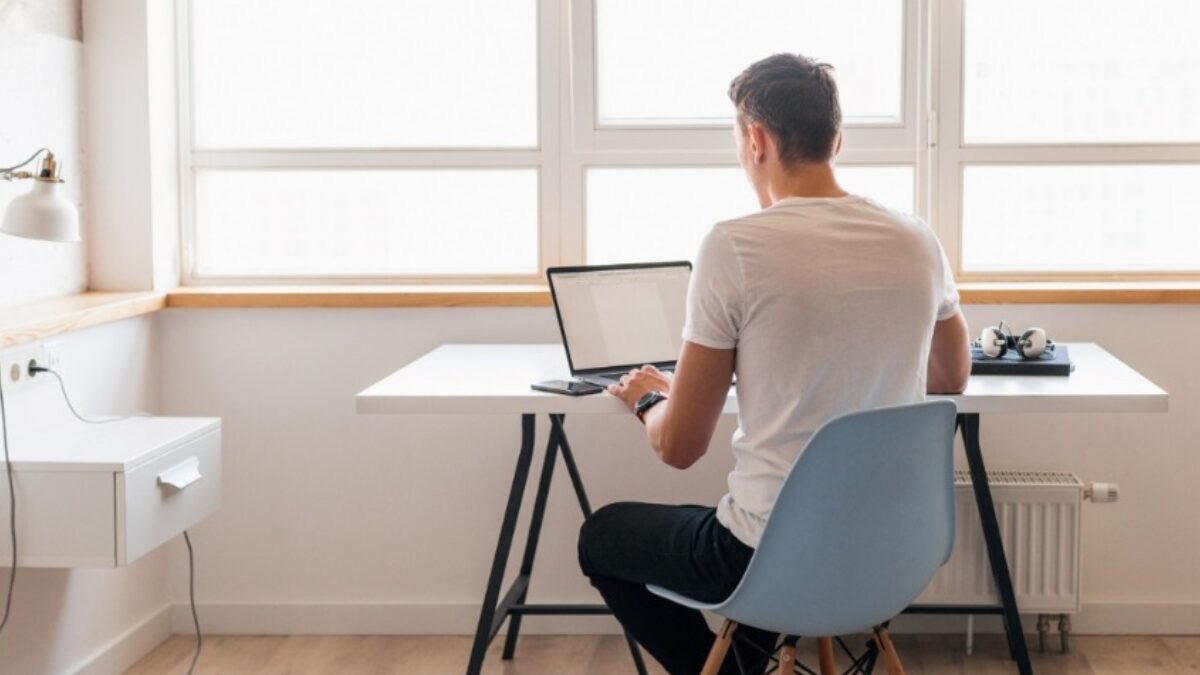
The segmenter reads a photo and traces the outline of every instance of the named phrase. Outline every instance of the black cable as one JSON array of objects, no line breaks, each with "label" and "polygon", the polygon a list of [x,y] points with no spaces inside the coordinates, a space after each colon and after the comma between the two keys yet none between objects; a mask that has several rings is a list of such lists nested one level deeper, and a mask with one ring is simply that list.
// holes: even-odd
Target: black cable
[{"label": "black cable", "polygon": [[[9,450],[6,410],[2,387],[0,387],[0,440],[3,446],[5,466],[9,491],[10,511],[10,529],[12,556],[12,561],[4,612],[0,625],[0,633],[9,620],[17,566],[16,508],[12,466]],[[196,648],[187,673],[192,674],[200,655],[202,647],[202,636],[195,599],[195,576],[193,547],[188,533],[185,529],[183,535],[188,555],[190,607],[195,628]],[[62,377],[54,370],[36,365],[30,367],[30,375],[45,372],[54,376],[59,384],[65,403],[75,417],[83,422],[91,424],[101,424],[126,420],[132,417],[149,416],[144,413],[137,413],[125,417],[101,420],[91,420],[80,415],[70,400]]]},{"label": "black cable", "polygon": [[[12,568],[3,620],[0,620],[0,632],[8,621],[16,570],[17,553],[15,503],[15,492],[13,488],[13,477],[7,437],[7,422],[4,405],[3,393],[0,389],[0,424],[2,424],[3,447],[8,479],[10,498],[10,529],[12,540]],[[192,674],[200,655],[202,646],[202,636],[195,599],[195,582],[194,553],[188,532],[184,530],[183,535],[188,555],[190,606],[196,633],[196,649],[188,669],[188,675]],[[148,413],[136,413],[123,417],[99,420],[90,419],[81,415],[74,406],[69,396],[62,376],[52,369],[34,365],[28,369],[31,376],[44,372],[53,375],[57,381],[65,403],[72,414],[82,422],[90,424],[103,424],[127,420],[133,417],[149,417]]]},{"label": "black cable", "polygon": [[123,421],[136,417],[147,417],[152,416],[147,413],[136,413],[122,417],[99,419],[86,418],[79,413],[73,404],[67,392],[63,378],[58,372],[50,368],[37,365],[31,365],[29,371],[31,376],[35,376],[39,373],[47,373],[55,377],[58,382],[60,390],[67,407],[74,416],[82,422],[89,424],[105,424]]},{"label": "black cable", "polygon": [[0,631],[1,633],[9,620],[17,570],[16,502],[15,495],[13,469],[9,451],[8,428],[3,388],[0,384],[0,437],[2,441],[9,494],[11,551],[11,565],[3,616],[0,620]]},{"label": "black cable", "polygon": [[187,672],[188,675],[192,674],[200,655],[202,646],[202,636],[195,599],[195,581],[194,558],[193,549],[188,532],[184,529],[183,534],[188,554],[189,582],[189,593],[191,612],[195,628],[196,646],[192,660]]}]

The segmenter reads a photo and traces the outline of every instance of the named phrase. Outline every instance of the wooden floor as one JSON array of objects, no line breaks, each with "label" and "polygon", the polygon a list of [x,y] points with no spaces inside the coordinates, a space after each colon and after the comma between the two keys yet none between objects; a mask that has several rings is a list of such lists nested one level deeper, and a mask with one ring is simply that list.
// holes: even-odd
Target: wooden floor
[{"label": "wooden floor", "polygon": [[[454,675],[464,672],[470,642],[468,637],[454,636],[206,636],[196,674],[381,674]],[[1040,675],[1131,675],[1200,673],[1200,637],[1129,637],[1073,636],[1071,654],[1034,654],[1034,670]],[[623,638],[616,636],[530,636],[521,638],[515,661],[503,662],[499,657],[500,639],[492,645],[483,672],[490,675],[584,675],[634,673]],[[974,655],[965,656],[961,636],[895,636],[896,645],[909,675],[1014,673],[1011,662],[1006,659],[1002,636],[977,636]],[[183,674],[192,656],[193,638],[176,635],[137,663],[125,675]],[[816,667],[811,641],[807,641],[804,663]],[[665,671],[651,663],[651,672],[660,675]]]}]

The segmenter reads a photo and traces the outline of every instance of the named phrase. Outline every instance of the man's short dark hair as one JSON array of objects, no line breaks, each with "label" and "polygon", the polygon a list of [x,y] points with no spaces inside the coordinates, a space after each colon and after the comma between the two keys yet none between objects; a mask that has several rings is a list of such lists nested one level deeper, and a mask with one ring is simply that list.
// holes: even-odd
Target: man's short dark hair
[{"label": "man's short dark hair", "polygon": [[787,167],[804,162],[824,162],[832,157],[841,125],[841,112],[837,86],[830,66],[802,55],[781,53],[763,59],[752,64],[733,80],[729,89],[729,96],[737,110],[738,122],[743,128],[750,123],[758,123],[769,132],[777,144],[781,162]]}]

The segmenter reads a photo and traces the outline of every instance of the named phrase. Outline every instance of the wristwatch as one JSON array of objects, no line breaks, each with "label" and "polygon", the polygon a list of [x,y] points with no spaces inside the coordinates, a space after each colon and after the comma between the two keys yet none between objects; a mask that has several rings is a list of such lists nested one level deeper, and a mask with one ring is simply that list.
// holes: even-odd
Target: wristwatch
[{"label": "wristwatch", "polygon": [[668,399],[667,395],[660,391],[651,391],[640,398],[635,405],[634,412],[638,419],[644,423],[644,415],[653,407],[659,403]]}]

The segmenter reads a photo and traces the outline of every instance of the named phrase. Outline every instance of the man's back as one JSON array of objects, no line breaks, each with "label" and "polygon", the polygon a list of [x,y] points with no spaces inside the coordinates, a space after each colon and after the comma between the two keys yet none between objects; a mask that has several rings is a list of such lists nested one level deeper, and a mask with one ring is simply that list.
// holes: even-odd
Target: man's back
[{"label": "man's back", "polygon": [[684,338],[715,350],[735,348],[740,418],[732,443],[737,463],[729,478],[729,493],[718,507],[717,518],[747,545],[755,546],[786,473],[813,432],[831,418],[854,410],[919,401],[924,397],[927,363],[934,322],[957,312],[957,297],[937,240],[926,224],[857,196],[829,198],[785,198],[762,212],[716,225],[702,246],[689,295],[689,314]]}]

